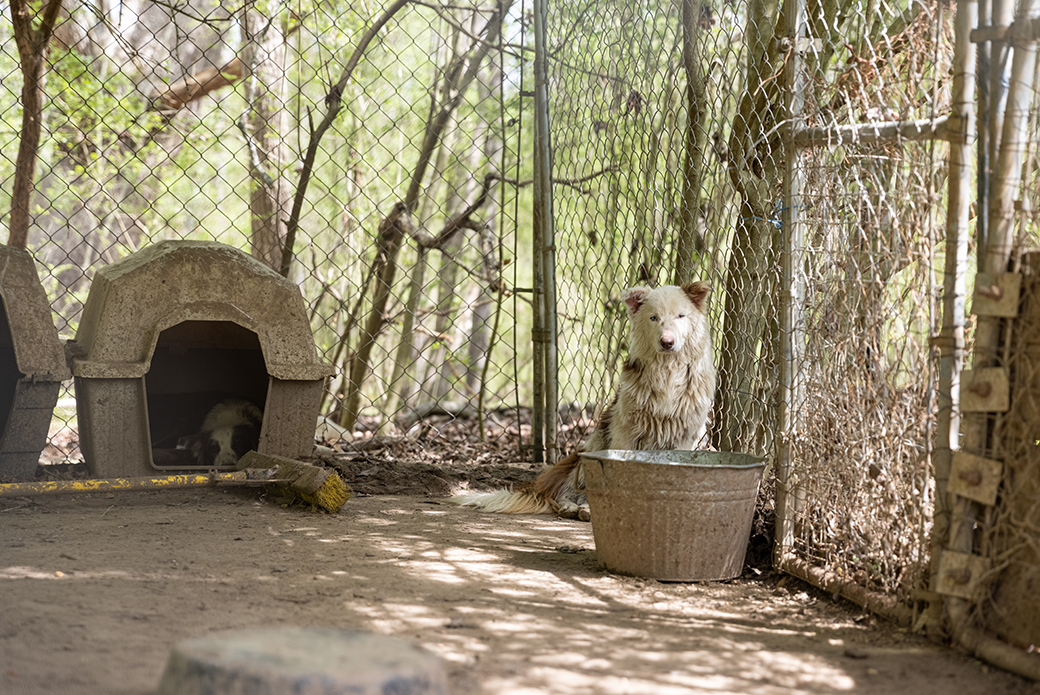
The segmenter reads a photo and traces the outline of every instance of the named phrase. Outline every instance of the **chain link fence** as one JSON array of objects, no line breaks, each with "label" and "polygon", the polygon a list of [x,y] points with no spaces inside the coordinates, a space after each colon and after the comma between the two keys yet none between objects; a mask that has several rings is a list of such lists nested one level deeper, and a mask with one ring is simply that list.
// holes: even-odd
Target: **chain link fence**
[{"label": "chain link fence", "polygon": [[[626,351],[624,288],[704,279],[714,287],[709,306],[719,382],[708,447],[767,455],[788,467],[782,539],[788,562],[906,602],[926,581],[934,487],[930,462],[937,397],[932,337],[938,330],[946,151],[936,119],[950,109],[951,12],[942,2],[811,6],[799,39],[788,36],[779,7],[756,0],[649,2],[585,0],[549,6],[546,43],[553,187],[560,453],[581,444],[610,395]],[[301,286],[319,353],[335,369],[322,399],[322,414],[349,434],[341,447],[406,438],[420,452],[455,457],[511,456],[531,460],[533,385],[532,313],[538,291],[533,274],[533,6],[527,2],[445,5],[399,0],[382,7],[336,4],[171,4],[139,0],[114,7],[89,2],[67,7],[52,39],[29,242],[63,338],[74,338],[94,270],[163,239],[212,239],[248,251]],[[79,461],[73,394],[67,387],[54,420],[46,462]],[[21,114],[10,108],[0,122],[0,208],[9,209]],[[23,84],[13,26],[0,22],[0,95],[17,104]],[[797,358],[785,385],[784,341],[794,338]],[[794,305],[798,323],[785,335],[783,312]]]},{"label": "chain link fence", "polygon": [[[1037,542],[1037,533],[1040,528],[1040,483],[1036,472],[1040,467],[1037,432],[1040,427],[1040,414],[1037,409],[1038,379],[1040,372],[1036,339],[1040,322],[1040,283],[1037,274],[1040,256],[1035,249],[1024,258],[1021,311],[1010,327],[1009,338],[1002,351],[1001,360],[1012,376],[1009,410],[995,419],[993,446],[972,453],[1005,462],[987,476],[987,488],[1000,483],[1001,495],[983,501],[985,511],[979,517],[978,555],[987,562],[983,575],[977,579],[981,587],[993,586],[993,591],[970,591],[968,597],[979,622],[1011,644],[1020,648],[1035,641],[1040,613],[1031,597],[1040,576],[1040,547]],[[1035,213],[1029,225],[1034,231],[1038,229]]]},{"label": "chain link fence", "polygon": [[793,379],[797,399],[790,417],[791,456],[788,559],[812,578],[817,571],[905,601],[926,579],[932,496],[930,457],[935,411],[934,361],[929,339],[938,327],[937,273],[941,273],[945,146],[922,136],[935,123],[896,128],[892,123],[934,119],[949,109],[950,18],[938,4],[907,6],[852,4],[842,15],[810,14],[804,65],[798,160],[802,183],[795,200],[784,190],[785,72],[794,47],[783,44],[781,19],[756,2],[696,2],[659,5],[636,2],[563,4],[552,7],[550,39],[560,335],[561,395],[574,414],[572,443],[578,442],[617,377],[624,353],[624,315],[617,298],[627,286],[707,278],[714,287],[711,312],[720,383],[710,432],[715,448],[774,455],[778,446],[784,212],[796,206],[802,237],[795,274],[802,303],[796,333],[803,337]]},{"label": "chain link fence", "polygon": [[[936,367],[930,340],[937,323],[937,247],[936,186],[941,184],[941,171],[931,145],[861,146],[816,149],[804,156],[807,178],[804,217],[807,226],[804,323],[805,359],[795,377],[802,399],[793,417],[794,454],[790,484],[800,499],[794,510],[794,553],[804,561],[871,590],[907,599],[926,577],[933,494],[930,467],[936,410]],[[834,172],[843,170],[855,183],[843,186]]]},{"label": "chain link fence", "polygon": [[[793,509],[793,552],[808,567],[824,568],[830,576],[910,604],[916,590],[926,586],[934,493],[930,468],[937,413],[937,364],[931,340],[938,333],[943,245],[946,146],[924,136],[949,109],[952,24],[942,5],[914,5],[898,15],[872,18],[876,38],[848,47],[849,57],[829,76],[822,61],[807,58],[814,93],[804,115],[808,121],[844,135],[840,142],[813,141],[800,157],[805,174],[803,212],[805,252],[804,360],[796,376],[801,406],[793,416],[794,455],[789,484],[797,490],[798,502]],[[881,123],[911,122],[910,128],[886,126]]]},{"label": "chain link fence", "polygon": [[[776,246],[781,200],[777,170],[782,171],[782,153],[741,124],[747,108],[745,89],[749,8],[746,4],[616,3],[587,2],[552,6],[549,37],[558,268],[560,398],[586,427],[609,395],[626,353],[626,313],[619,298],[626,287],[709,280],[713,288],[709,306],[721,388],[712,428],[717,446],[732,450],[770,453],[777,376],[769,316],[775,316],[779,266]],[[743,177],[750,173],[766,188],[762,196],[742,196]],[[566,443],[579,444],[585,432],[577,426]]]},{"label": "chain link fence", "polygon": [[[211,239],[241,248],[279,270],[287,227],[297,224],[290,278],[302,288],[321,356],[336,369],[322,403],[322,412],[356,438],[418,436],[417,422],[427,443],[451,451],[519,447],[530,399],[529,291],[530,143],[525,141],[526,22],[522,5],[454,7],[401,2],[377,12],[345,5],[224,4],[216,2],[169,4],[148,1],[111,6],[87,3],[68,6],[54,33],[44,85],[44,128],[28,247],[38,263],[62,338],[74,337],[94,269],[163,239]],[[77,460],[72,388],[67,388],[52,433],[49,461]],[[11,25],[0,26],[2,92],[10,103],[18,103],[22,79]],[[5,210],[9,205],[19,131],[17,109],[4,118],[5,155],[0,157]],[[298,218],[293,219],[294,194],[310,179]],[[402,204],[410,211],[406,224],[385,226]],[[316,132],[324,114],[338,115],[323,137]],[[377,20],[384,22],[364,51],[359,47]],[[348,88],[336,83],[350,72]],[[312,162],[304,153],[316,144]]]}]

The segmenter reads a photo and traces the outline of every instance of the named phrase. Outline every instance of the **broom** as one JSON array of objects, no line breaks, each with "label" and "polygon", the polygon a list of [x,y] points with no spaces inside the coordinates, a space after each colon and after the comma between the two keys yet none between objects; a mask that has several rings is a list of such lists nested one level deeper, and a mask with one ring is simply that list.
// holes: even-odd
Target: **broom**
[{"label": "broom", "polygon": [[292,459],[249,451],[237,463],[238,473],[246,473],[248,480],[266,480],[267,485],[332,513],[339,510],[350,497],[352,490],[333,469],[308,464]]}]

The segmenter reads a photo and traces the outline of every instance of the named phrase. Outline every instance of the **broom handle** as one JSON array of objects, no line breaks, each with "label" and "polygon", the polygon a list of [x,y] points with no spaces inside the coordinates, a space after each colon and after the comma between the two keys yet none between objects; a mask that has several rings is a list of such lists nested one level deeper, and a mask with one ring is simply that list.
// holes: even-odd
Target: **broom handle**
[{"label": "broom handle", "polygon": [[0,484],[0,496],[28,496],[54,494],[64,494],[132,490],[149,490],[212,486],[221,483],[248,483],[245,471],[225,473],[176,475],[157,477],[144,477],[59,481],[47,481]]}]

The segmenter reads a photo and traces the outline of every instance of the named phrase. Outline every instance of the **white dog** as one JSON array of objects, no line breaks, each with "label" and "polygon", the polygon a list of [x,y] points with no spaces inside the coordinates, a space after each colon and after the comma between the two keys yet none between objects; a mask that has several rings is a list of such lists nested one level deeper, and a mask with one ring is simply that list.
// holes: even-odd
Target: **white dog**
[{"label": "white dog", "polygon": [[[694,282],[682,286],[635,287],[622,294],[630,318],[629,356],[623,368],[617,393],[598,421],[596,429],[581,450],[592,451],[607,449],[691,450],[705,435],[707,416],[714,398],[716,376],[712,360],[710,332],[706,312],[706,299],[711,287],[705,282]],[[453,499],[458,504],[503,513],[545,513],[550,511],[569,518],[589,518],[580,453],[575,452],[564,458],[536,479],[514,491],[504,490],[464,495]]]}]

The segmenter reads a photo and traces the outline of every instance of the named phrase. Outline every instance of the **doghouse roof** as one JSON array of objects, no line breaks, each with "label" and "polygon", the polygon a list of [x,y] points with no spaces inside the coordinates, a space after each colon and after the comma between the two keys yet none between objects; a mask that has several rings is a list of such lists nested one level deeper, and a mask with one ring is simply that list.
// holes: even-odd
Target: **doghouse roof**
[{"label": "doghouse roof", "polygon": [[303,299],[298,287],[246,253],[217,242],[172,240],[155,244],[98,270],[92,282],[74,346],[70,346],[75,376],[94,378],[138,378],[147,373],[160,332],[185,321],[230,321],[257,334],[269,375],[285,380],[317,380],[329,375],[333,370],[318,359]]},{"label": "doghouse roof", "polygon": [[52,319],[50,303],[40,281],[32,258],[27,251],[0,245],[0,291],[11,335],[18,370],[27,377],[40,381],[60,381],[70,377],[57,332]]}]

